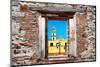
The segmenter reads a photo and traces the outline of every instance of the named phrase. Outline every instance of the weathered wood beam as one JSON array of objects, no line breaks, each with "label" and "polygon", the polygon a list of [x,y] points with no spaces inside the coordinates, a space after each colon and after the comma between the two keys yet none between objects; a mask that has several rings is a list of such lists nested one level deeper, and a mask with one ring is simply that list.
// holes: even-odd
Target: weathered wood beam
[{"label": "weathered wood beam", "polygon": [[65,16],[71,17],[76,13],[74,12],[54,12],[56,13],[50,12],[41,12],[40,10],[40,12],[44,18],[45,16],[50,17],[67,17]]}]

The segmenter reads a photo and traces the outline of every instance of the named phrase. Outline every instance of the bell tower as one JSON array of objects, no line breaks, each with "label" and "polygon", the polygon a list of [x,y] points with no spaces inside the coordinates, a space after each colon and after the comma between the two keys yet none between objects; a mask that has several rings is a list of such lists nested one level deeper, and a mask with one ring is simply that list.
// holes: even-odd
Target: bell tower
[{"label": "bell tower", "polygon": [[56,30],[54,26],[52,29],[52,40],[56,40]]}]

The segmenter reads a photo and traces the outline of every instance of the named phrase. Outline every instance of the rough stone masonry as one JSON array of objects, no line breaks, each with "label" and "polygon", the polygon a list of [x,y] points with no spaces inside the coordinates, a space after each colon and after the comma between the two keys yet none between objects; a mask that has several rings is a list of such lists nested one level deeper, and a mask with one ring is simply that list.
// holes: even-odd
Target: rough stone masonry
[{"label": "rough stone masonry", "polygon": [[[95,40],[95,36],[96,26],[95,28],[96,22],[96,10],[95,6],[85,5],[79,5],[65,4],[49,3],[44,3],[28,2],[29,1],[24,2],[19,0],[12,0],[11,5],[11,25],[12,23],[11,38],[12,42],[11,47],[11,64],[14,65],[26,65],[35,64],[39,64],[39,61],[41,61],[41,55],[42,57],[41,50],[41,45],[39,39],[39,21],[38,19],[40,15],[41,17],[41,13],[37,12],[39,11],[35,11],[36,9],[35,8],[37,7],[41,8],[39,10],[43,10],[48,8],[45,7],[51,6],[51,8],[57,8],[57,10],[59,10],[58,7],[61,7],[62,11],[65,10],[62,8],[71,8],[79,10],[84,10],[84,12],[77,12],[75,13],[76,19],[76,30],[77,38],[76,36],[77,42],[77,58],[81,58],[77,61],[92,61],[97,59],[95,59],[96,55],[96,51],[95,46],[96,48]],[[32,8],[33,6],[34,10],[33,12],[30,8],[31,6]],[[68,42],[72,42],[71,38],[70,41]],[[45,63],[46,63],[46,61],[42,61]],[[50,10],[53,11],[53,9]]]}]

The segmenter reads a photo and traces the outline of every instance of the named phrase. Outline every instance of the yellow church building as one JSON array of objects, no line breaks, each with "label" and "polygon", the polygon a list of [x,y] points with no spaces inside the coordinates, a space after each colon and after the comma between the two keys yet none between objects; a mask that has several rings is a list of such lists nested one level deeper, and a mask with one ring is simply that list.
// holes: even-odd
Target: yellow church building
[{"label": "yellow church building", "polygon": [[65,55],[68,51],[67,42],[68,44],[67,40],[64,40],[61,35],[58,40],[57,38],[56,40],[56,30],[53,26],[52,31],[52,40],[48,40],[48,54],[51,55]]},{"label": "yellow church building", "polygon": [[65,54],[66,50],[66,46],[67,42],[66,40],[53,40],[55,41],[49,40],[48,43],[48,50],[49,48],[48,53],[51,54]]}]

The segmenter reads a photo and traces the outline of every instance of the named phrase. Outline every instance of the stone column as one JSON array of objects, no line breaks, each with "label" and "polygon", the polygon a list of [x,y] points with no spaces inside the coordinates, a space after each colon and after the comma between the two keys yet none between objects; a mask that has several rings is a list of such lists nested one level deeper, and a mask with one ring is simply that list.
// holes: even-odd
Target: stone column
[{"label": "stone column", "polygon": [[77,53],[79,57],[81,57],[81,53],[88,48],[86,48],[88,42],[87,41],[87,33],[85,32],[86,24],[87,26],[86,21],[86,17],[85,13],[81,13],[77,12],[76,14],[76,18],[77,28]]}]

